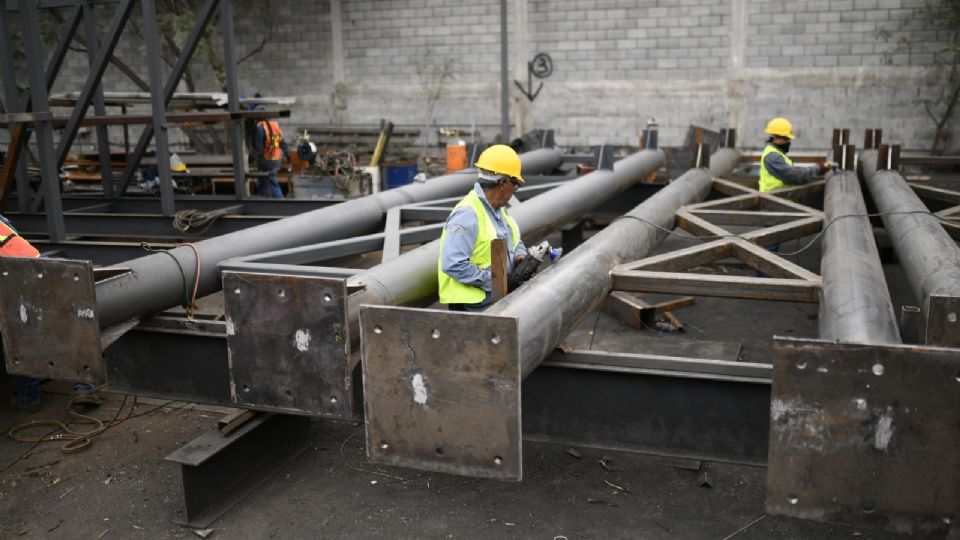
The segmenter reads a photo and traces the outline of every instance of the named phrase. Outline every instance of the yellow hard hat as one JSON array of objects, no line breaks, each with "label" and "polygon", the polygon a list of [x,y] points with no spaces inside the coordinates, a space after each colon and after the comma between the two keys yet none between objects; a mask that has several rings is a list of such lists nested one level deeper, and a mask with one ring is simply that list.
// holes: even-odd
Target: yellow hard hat
[{"label": "yellow hard hat", "polygon": [[490,147],[483,151],[474,165],[479,169],[493,173],[505,175],[515,179],[522,183],[524,182],[521,173],[521,161],[519,156],[510,146],[499,144]]},{"label": "yellow hard hat", "polygon": [[788,139],[794,139],[794,135],[792,129],[792,125],[786,118],[778,117],[769,121],[764,132],[771,135],[784,137]]},{"label": "yellow hard hat", "polygon": [[170,168],[172,172],[185,172],[187,169],[186,165],[179,156],[179,155],[175,153],[170,155]]}]

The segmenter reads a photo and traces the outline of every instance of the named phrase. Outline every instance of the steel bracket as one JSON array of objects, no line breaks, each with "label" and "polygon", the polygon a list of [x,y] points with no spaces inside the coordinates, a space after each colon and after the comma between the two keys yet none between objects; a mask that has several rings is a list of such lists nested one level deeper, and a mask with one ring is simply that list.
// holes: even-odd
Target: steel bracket
[{"label": "steel bracket", "polygon": [[926,334],[925,341],[929,346],[960,347],[960,298],[947,296],[931,295],[929,299],[928,311],[926,319]]},{"label": "steel bracket", "polygon": [[362,306],[360,317],[367,455],[374,462],[432,471],[506,480],[522,480],[521,378],[517,319],[471,313],[374,306]]},{"label": "steel bracket", "polygon": [[223,282],[231,395],[234,403],[247,407],[301,414],[345,418],[354,416],[354,401],[352,397],[350,339],[347,317],[347,287],[344,279],[299,275],[223,271]]},{"label": "steel bracket", "polygon": [[99,384],[106,382],[106,367],[103,359],[95,290],[95,277],[92,265],[89,261],[37,258],[0,257],[0,326],[8,373],[44,378],[78,381]]},{"label": "steel bracket", "polygon": [[771,420],[768,466],[767,512],[818,521],[881,528],[908,534],[957,533],[960,510],[960,486],[957,482],[960,454],[956,450],[960,442],[960,350],[919,346],[854,344],[778,337],[774,342],[774,371],[771,398]]}]

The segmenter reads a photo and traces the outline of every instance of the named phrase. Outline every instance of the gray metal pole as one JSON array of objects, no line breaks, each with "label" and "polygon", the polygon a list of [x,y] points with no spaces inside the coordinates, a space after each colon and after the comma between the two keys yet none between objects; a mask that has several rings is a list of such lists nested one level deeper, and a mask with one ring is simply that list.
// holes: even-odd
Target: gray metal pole
[{"label": "gray metal pole", "polygon": [[[643,150],[614,164],[614,170],[599,170],[529,200],[509,210],[523,236],[565,224],[632,185],[662,166],[665,160],[664,152],[657,150]],[[364,304],[387,305],[415,305],[434,301],[437,291],[437,262],[439,254],[439,239],[351,278],[350,283],[362,283],[365,287],[364,292],[350,296],[348,319],[351,327],[357,326],[360,306]]]},{"label": "gray metal pole", "polygon": [[506,0],[500,0],[500,25],[501,49],[500,90],[501,112],[501,142],[508,145],[510,140],[509,115],[508,86],[509,82],[508,77],[508,47],[507,24],[507,4]]},{"label": "gray metal pole", "polygon": [[825,226],[821,264],[822,288],[819,315],[820,339],[873,344],[901,344],[897,322],[876,247],[873,233],[856,173],[846,171],[827,179],[824,198]]},{"label": "gray metal pole", "polygon": [[[476,173],[471,170],[435,178],[427,182],[390,190],[193,244],[200,258],[200,275],[197,297],[203,296],[219,290],[221,286],[217,264],[227,259],[314,243],[318,243],[368,233],[380,225],[388,209],[395,206],[458,195],[466,192],[476,179]],[[149,255],[121,265],[130,268],[131,272],[98,284],[96,290],[100,327],[106,328],[128,320],[142,317],[177,305],[184,301],[184,287],[192,288],[196,274],[197,259],[191,246],[183,246],[166,252]],[[543,149],[520,155],[524,174],[546,173],[554,169],[561,163],[560,151]]]},{"label": "gray metal pole", "polygon": [[[929,323],[931,317],[931,297],[938,296],[960,299],[960,249],[899,173],[892,171],[882,170],[866,178],[868,188],[879,211],[894,248],[916,297],[921,303],[923,312],[928,320],[928,329],[939,325]],[[931,345],[950,346],[960,346],[960,331],[954,330],[949,337],[946,331],[937,336],[927,332],[927,343]],[[944,321],[953,324],[957,322],[956,311],[952,321]],[[949,317],[949,313],[943,313],[943,317]]]},{"label": "gray metal pole", "polygon": [[710,192],[713,176],[728,175],[736,161],[727,155],[735,151],[724,149],[715,161],[723,170],[692,169],[564,257],[559,262],[489,309],[485,314],[517,318],[519,327],[521,367],[521,378],[530,374],[556,347],[565,336],[610,293],[609,271],[619,264],[646,256],[675,227],[675,214],[680,207],[703,200]]},{"label": "gray metal pole", "polygon": [[[12,45],[10,41],[11,36],[8,22],[9,12],[5,9],[0,9],[0,75],[3,79],[5,100],[8,112],[25,112],[21,106],[13,60]],[[24,213],[29,212],[31,193],[27,172],[26,159],[17,159],[16,163],[5,163],[3,167],[16,167],[15,176],[17,185],[19,212]],[[10,132],[12,138],[13,132],[13,124],[11,123]],[[7,156],[8,161],[11,156]]]},{"label": "gray metal pole", "polygon": [[[99,158],[100,162],[101,183],[103,191],[105,197],[111,197],[113,192],[113,179],[111,161],[111,153],[108,127],[104,125],[97,125],[96,132]],[[83,14],[89,61],[90,65],[93,66],[99,45],[99,38],[97,34],[94,5],[88,0],[84,0],[83,5]],[[106,115],[102,84],[98,84],[95,89],[93,100],[95,114],[99,116]]]},{"label": "gray metal pole", "polygon": [[[24,2],[20,4],[23,30],[23,44],[25,52],[33,110],[37,113],[47,115],[46,119],[37,121],[35,125],[36,141],[43,193],[46,198],[46,213],[50,242],[62,242],[66,235],[60,196],[60,185],[53,140],[52,116],[50,115],[48,94],[44,72],[44,57],[39,34],[40,30],[37,9],[34,2]],[[20,194],[24,198],[27,194]]]},{"label": "gray metal pole", "polygon": [[168,133],[166,123],[166,101],[161,91],[163,82],[160,65],[160,47],[156,8],[154,0],[141,0],[143,20],[144,41],[146,45],[146,57],[148,76],[151,92],[151,103],[157,164],[161,201],[161,213],[165,216],[173,216],[175,211],[174,195],[170,165],[170,157],[168,145]]},{"label": "gray metal pole", "polygon": [[[228,109],[230,113],[239,113],[239,99],[234,38],[233,4],[232,0],[221,0],[220,4],[221,24],[221,32],[224,49],[224,65],[228,95]],[[242,120],[234,119],[228,125],[229,135],[233,160],[235,195],[236,199],[241,200],[245,199],[245,187],[246,179],[245,164],[243,158],[243,146],[244,142],[241,124]]]}]

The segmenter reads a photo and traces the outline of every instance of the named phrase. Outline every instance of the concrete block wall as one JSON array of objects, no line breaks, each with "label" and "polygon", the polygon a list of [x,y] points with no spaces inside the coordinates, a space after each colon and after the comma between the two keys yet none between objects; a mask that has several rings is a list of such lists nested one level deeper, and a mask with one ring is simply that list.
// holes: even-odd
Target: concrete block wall
[{"label": "concrete block wall", "polygon": [[[765,121],[774,116],[788,116],[798,129],[797,149],[824,149],[834,127],[852,128],[857,144],[864,128],[883,128],[886,140],[922,150],[929,146],[934,125],[924,112],[922,100],[938,90],[927,82],[934,65],[933,55],[946,37],[935,31],[901,22],[923,7],[924,0],[797,0],[788,3],[758,0],[508,0],[510,79],[526,80],[525,62],[540,51],[552,55],[554,72],[532,104],[513,85],[510,89],[513,130],[536,127],[555,127],[560,144],[635,143],[639,132],[651,117],[660,125],[663,145],[680,144],[690,124],[738,128],[741,147],[761,146]],[[339,0],[342,49],[333,42],[332,0],[276,0],[268,4],[275,23],[273,37],[264,50],[239,67],[241,94],[296,95],[297,101],[287,127],[303,123],[375,124],[386,117],[401,125],[423,126],[426,120],[425,80],[417,74],[417,64],[439,66],[449,61],[454,71],[429,121],[437,125],[480,127],[488,140],[499,133],[499,0]],[[236,39],[238,58],[258,45],[265,18],[256,3],[236,2]],[[72,53],[54,91],[79,88],[86,76],[86,57]],[[132,31],[122,38],[118,53],[146,77],[142,48]],[[111,66],[105,78],[106,90],[134,90],[133,85]],[[909,52],[893,50],[900,37],[910,37],[916,44]],[[219,91],[214,81],[207,77],[200,90]],[[99,8],[105,24],[112,7]],[[195,64],[194,73],[203,78],[203,70]],[[957,136],[950,148],[960,148]]]}]

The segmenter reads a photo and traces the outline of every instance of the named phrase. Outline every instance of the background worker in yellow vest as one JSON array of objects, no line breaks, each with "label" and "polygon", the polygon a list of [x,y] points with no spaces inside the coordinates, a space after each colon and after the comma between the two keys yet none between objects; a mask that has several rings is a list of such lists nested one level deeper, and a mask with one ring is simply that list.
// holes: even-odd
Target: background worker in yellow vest
[{"label": "background worker in yellow vest", "polygon": [[440,242],[440,253],[438,263],[438,279],[440,302],[448,305],[449,309],[459,311],[481,311],[490,305],[492,283],[490,242],[497,238],[505,240],[508,247],[507,274],[511,272],[516,264],[526,255],[526,249],[521,240],[518,226],[506,211],[506,204],[523,182],[520,157],[507,145],[494,145],[483,152],[475,164],[479,171],[478,180],[471,191],[457,204],[445,223]]},{"label": "background worker in yellow vest", "polygon": [[768,121],[765,131],[770,137],[762,154],[759,184],[759,191],[767,192],[807,183],[820,179],[829,167],[826,163],[819,164],[818,168],[798,167],[793,166],[793,162],[787,155],[791,142],[794,138],[792,125],[786,118],[778,117]]}]

